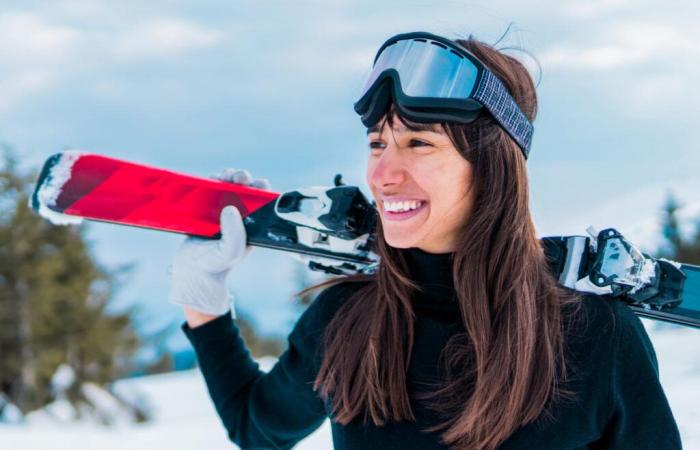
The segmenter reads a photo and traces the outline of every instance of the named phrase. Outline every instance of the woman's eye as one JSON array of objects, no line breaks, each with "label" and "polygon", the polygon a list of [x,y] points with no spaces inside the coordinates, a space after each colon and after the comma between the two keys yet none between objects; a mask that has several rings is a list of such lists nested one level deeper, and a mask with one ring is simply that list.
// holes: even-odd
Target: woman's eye
[{"label": "woman's eye", "polygon": [[429,146],[431,145],[423,141],[415,139],[411,139],[410,144],[410,146]]},{"label": "woman's eye", "polygon": [[369,148],[373,150],[376,149],[381,149],[385,146],[384,145],[381,141],[372,141],[368,144],[369,146]]}]

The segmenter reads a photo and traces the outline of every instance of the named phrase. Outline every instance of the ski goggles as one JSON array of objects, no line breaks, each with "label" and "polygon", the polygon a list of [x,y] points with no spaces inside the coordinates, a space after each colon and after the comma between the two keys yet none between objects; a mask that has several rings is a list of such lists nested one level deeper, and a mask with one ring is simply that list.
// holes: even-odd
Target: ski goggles
[{"label": "ski goggles", "polygon": [[453,121],[463,123],[473,122],[484,107],[518,145],[527,160],[533,131],[532,125],[500,80],[480,61],[465,49],[448,39],[424,31],[395,35],[386,41],[378,51],[369,76],[354,107],[365,126],[370,127],[377,123],[385,113],[387,104],[392,96],[401,115],[415,122]]}]

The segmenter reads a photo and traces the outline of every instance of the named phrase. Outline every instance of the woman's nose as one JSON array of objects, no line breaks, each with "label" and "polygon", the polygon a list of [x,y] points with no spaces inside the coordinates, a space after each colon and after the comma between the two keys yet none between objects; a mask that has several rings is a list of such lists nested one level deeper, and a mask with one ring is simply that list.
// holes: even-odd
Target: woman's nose
[{"label": "woman's nose", "polygon": [[371,181],[374,186],[378,187],[382,187],[394,184],[401,184],[405,179],[406,172],[404,162],[401,157],[400,153],[395,145],[387,144],[380,157],[376,161],[373,169],[371,173]]}]

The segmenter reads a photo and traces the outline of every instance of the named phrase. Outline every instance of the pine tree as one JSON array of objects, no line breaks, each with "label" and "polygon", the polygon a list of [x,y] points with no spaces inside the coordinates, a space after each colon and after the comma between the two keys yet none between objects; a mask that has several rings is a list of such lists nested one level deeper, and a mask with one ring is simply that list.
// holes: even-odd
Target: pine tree
[{"label": "pine tree", "polygon": [[0,170],[0,391],[24,412],[38,408],[53,400],[51,378],[61,364],[66,363],[75,371],[76,379],[68,393],[71,402],[82,401],[80,388],[86,381],[103,385],[129,373],[131,358],[140,344],[132,323],[132,311],[116,314],[105,311],[116,289],[116,274],[100,266],[91,255],[84,236],[85,226],[53,226],[29,208],[28,201],[36,177],[36,173],[24,174],[19,170],[14,152],[5,145]]},{"label": "pine tree", "polygon": [[678,212],[681,207],[680,203],[676,199],[673,194],[669,194],[663,208],[662,231],[663,236],[667,243],[666,249],[662,252],[662,256],[672,260],[680,261],[684,263],[693,264],[700,264],[700,222],[696,219],[694,233],[689,237],[684,237],[681,228],[681,224],[678,218]]}]

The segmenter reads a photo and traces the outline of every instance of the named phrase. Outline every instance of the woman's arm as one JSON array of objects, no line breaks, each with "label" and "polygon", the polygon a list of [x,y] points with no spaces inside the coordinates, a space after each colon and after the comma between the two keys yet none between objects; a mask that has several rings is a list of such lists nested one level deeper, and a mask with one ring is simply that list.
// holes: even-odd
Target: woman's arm
[{"label": "woman's arm", "polygon": [[[317,351],[324,320],[320,310],[323,300],[337,291],[335,285],[322,292],[303,313],[288,338],[288,347],[268,374],[262,372],[252,358],[240,334],[234,319],[228,314],[216,317],[198,314],[192,314],[182,328],[195,349],[211,398],[231,440],[242,448],[258,448],[289,449],[317,428],[327,416],[324,404],[313,389],[313,384],[319,363]],[[191,326],[202,320],[206,322],[196,326]]]},{"label": "woman's arm", "polygon": [[[261,372],[251,357],[234,320],[235,310],[226,285],[226,279],[231,268],[245,257],[249,250],[245,229],[240,213],[236,207],[228,206],[220,212],[221,238],[216,240],[187,237],[174,257],[169,302],[184,306],[186,321],[182,328],[194,348],[212,400],[232,440],[243,448],[288,449],[319,426],[325,417],[325,406],[312,389],[315,376],[315,358],[320,330],[317,309],[319,297],[302,315],[289,337],[289,346],[269,373]],[[269,189],[269,183],[253,181],[249,172],[231,169],[223,172],[219,179],[239,184],[254,185]]]}]

